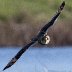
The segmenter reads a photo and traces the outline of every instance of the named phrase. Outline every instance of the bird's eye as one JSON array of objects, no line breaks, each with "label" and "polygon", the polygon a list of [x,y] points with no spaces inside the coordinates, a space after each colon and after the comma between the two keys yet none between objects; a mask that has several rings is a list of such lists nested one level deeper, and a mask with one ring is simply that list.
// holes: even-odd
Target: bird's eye
[{"label": "bird's eye", "polygon": [[48,40],[48,37],[46,37],[46,40]]}]

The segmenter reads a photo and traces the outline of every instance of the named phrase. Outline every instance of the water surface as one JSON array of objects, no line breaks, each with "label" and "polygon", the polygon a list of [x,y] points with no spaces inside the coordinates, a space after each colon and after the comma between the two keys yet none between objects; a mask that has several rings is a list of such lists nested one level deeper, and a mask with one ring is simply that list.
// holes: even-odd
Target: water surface
[{"label": "water surface", "polygon": [[[72,48],[70,47],[61,47],[57,48],[58,47],[54,48],[29,48],[21,57],[13,66],[3,72],[59,72],[57,71],[62,72],[67,72],[72,71]],[[6,48],[0,48],[0,69],[1,71],[10,60],[13,56],[14,58],[14,55],[21,49],[19,48],[15,48],[10,47]]]}]

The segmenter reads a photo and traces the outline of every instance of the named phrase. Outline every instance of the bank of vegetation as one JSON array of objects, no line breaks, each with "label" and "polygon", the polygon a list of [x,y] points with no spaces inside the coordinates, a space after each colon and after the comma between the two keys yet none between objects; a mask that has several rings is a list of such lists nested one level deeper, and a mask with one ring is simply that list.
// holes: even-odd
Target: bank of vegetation
[{"label": "bank of vegetation", "polygon": [[[57,9],[62,2],[62,0],[0,0],[0,46],[20,46],[27,43],[30,39],[36,35],[37,35],[37,34],[40,29],[41,28],[50,20],[55,13]],[[72,45],[72,0],[64,0],[66,1],[66,5],[62,13],[56,22],[55,25],[54,25],[48,30],[48,34],[49,34],[51,38],[51,43],[50,41],[49,46],[57,46]]]}]

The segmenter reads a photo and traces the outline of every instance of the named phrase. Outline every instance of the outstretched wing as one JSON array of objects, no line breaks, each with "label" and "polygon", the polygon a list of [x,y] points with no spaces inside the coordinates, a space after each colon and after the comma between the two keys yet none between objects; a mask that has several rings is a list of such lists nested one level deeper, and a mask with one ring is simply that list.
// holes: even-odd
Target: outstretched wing
[{"label": "outstretched wing", "polygon": [[15,58],[14,56],[8,64],[7,64],[3,70],[3,71],[8,68],[12,66],[21,56],[28,48],[38,40],[38,38],[45,34],[48,28],[52,25],[53,25],[53,24],[60,14],[63,9],[65,5],[65,4],[64,0],[63,2],[60,6],[56,14],[51,20],[51,21],[44,26],[40,31],[37,37],[32,40],[32,42],[31,42],[22,48],[15,56]]},{"label": "outstretched wing", "polygon": [[3,70],[3,71],[8,68],[12,66],[21,56],[29,47],[37,41],[37,39],[35,39],[35,40],[31,42],[22,48],[11,60],[5,67]]},{"label": "outstretched wing", "polygon": [[65,5],[65,1],[63,1],[63,2],[58,9],[58,10],[51,20],[40,30],[39,36],[45,34],[48,28],[53,25],[55,21],[58,17],[63,9]]}]

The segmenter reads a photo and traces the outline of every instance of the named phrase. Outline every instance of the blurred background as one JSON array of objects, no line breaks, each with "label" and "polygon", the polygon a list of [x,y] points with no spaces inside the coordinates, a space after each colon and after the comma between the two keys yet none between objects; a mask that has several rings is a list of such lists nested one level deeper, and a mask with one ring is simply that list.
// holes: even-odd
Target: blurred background
[{"label": "blurred background", "polygon": [[[22,45],[27,43],[30,39],[37,35],[40,29],[47,23],[48,23],[48,21],[53,17],[59,6],[62,2],[62,0],[0,0],[0,46],[22,46]],[[50,28],[49,27],[48,34],[51,38],[51,40],[48,46],[71,46],[72,44],[72,30],[71,32],[72,26],[72,0],[64,0],[66,1],[66,5],[63,11],[54,25]]]},{"label": "blurred background", "polygon": [[[31,40],[29,39],[31,39],[37,35],[39,31],[45,24],[49,22],[56,12],[58,8],[63,1],[64,0],[0,0],[0,72],[11,59],[20,49],[23,46]],[[26,51],[18,61],[10,68],[5,71],[6,72],[72,72],[72,0],[65,0],[66,4],[64,9],[61,14],[58,18],[54,25],[48,29],[48,35],[49,35],[51,39],[50,43],[46,46],[35,45]]]}]

